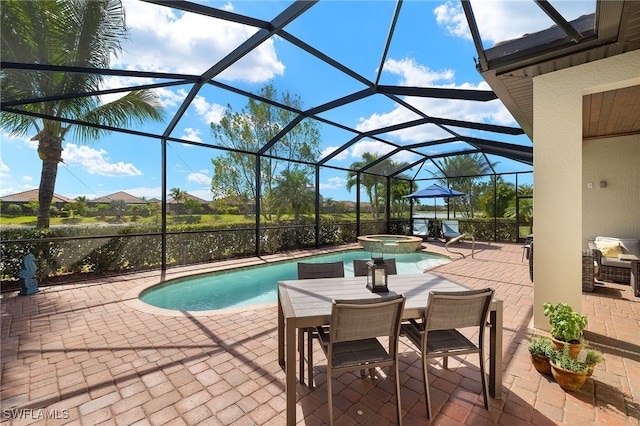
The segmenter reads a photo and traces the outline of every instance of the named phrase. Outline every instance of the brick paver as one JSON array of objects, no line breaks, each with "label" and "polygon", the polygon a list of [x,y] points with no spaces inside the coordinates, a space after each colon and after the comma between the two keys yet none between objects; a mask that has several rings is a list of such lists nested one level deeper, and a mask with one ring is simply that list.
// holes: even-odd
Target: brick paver
[{"label": "brick paver", "polygon": [[[144,273],[45,287],[38,294],[22,298],[11,292],[0,295],[2,314],[1,380],[2,423],[14,425],[114,424],[189,425],[194,424],[221,425],[236,424],[283,425],[285,420],[284,373],[277,362],[277,310],[275,304],[218,312],[174,314],[145,306],[136,299],[138,290],[161,281],[159,272]],[[449,254],[455,261],[437,268],[436,273],[471,287],[491,286],[504,301],[503,399],[490,401],[490,412],[483,409],[476,358],[469,356],[469,365],[452,358],[449,371],[443,370],[440,363],[430,363],[429,379],[436,424],[577,424],[640,425],[640,306],[627,285],[607,283],[606,287],[583,295],[583,311],[589,316],[589,328],[585,337],[606,356],[580,392],[564,393],[550,377],[542,376],[533,369],[528,358],[527,344],[534,330],[529,329],[533,291],[526,262],[521,262],[522,245],[477,242],[474,258],[470,257],[471,244],[463,242],[454,249],[466,255]],[[394,385],[383,373],[372,382],[356,375],[345,374],[334,381],[336,424],[389,424],[395,420]],[[400,369],[405,426],[427,424],[420,358],[408,343],[402,340]],[[323,425],[328,419],[324,355],[316,344],[314,391],[298,384],[297,416],[299,425]],[[224,267],[264,263],[257,258],[169,270],[168,278]],[[428,241],[426,249],[448,255],[441,243]],[[271,256],[272,261],[305,253],[299,252]]]}]

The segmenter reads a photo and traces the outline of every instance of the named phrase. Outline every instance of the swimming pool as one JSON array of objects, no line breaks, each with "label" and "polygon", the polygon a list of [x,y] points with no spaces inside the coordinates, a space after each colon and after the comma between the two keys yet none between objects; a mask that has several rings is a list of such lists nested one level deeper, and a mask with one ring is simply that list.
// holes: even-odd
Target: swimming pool
[{"label": "swimming pool", "polygon": [[[370,252],[363,250],[350,250],[332,254],[306,257],[288,261],[217,272],[172,280],[145,290],[139,296],[140,300],[150,305],[160,308],[184,311],[197,311],[225,309],[269,303],[277,301],[277,282],[283,280],[292,280],[297,278],[297,262],[331,262],[343,260],[345,269],[345,276],[354,276],[352,259],[370,259]],[[417,252],[406,254],[393,254],[396,261],[398,274],[410,274],[421,273],[426,269],[450,262],[447,257],[430,253]]]}]

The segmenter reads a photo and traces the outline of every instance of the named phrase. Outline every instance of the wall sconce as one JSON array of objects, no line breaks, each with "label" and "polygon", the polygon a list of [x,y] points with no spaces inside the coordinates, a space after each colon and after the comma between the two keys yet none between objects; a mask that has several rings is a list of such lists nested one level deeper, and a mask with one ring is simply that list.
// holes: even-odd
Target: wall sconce
[{"label": "wall sconce", "polygon": [[387,265],[382,257],[373,257],[367,263],[368,272],[367,277],[367,283],[366,287],[373,293],[388,292],[388,278]]},{"label": "wall sconce", "polygon": [[600,189],[601,188],[605,188],[607,186],[607,182],[603,180],[599,182]]}]

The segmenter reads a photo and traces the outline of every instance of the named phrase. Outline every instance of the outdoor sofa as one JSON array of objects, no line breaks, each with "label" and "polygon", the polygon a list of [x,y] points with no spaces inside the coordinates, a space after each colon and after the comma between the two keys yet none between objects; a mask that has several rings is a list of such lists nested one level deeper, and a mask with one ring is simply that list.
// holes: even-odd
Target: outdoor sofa
[{"label": "outdoor sofa", "polygon": [[590,290],[585,288],[585,284],[589,281],[595,279],[599,281],[604,281],[624,283],[630,284],[631,262],[618,259],[618,254],[634,254],[640,257],[640,239],[626,239],[602,236],[598,236],[593,240],[589,240],[589,249],[583,252],[583,290]]}]

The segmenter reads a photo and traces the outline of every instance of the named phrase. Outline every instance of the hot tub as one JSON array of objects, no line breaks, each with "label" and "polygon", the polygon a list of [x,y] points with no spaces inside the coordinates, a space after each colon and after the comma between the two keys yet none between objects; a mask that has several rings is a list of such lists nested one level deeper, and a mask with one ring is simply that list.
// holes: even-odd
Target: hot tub
[{"label": "hot tub", "polygon": [[368,235],[364,236],[359,236],[358,241],[361,247],[373,253],[411,253],[421,248],[423,242],[422,237],[397,235]]}]

